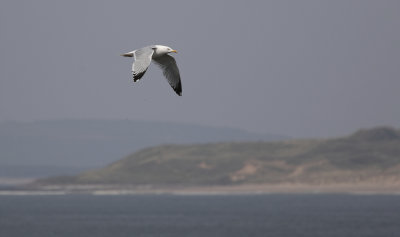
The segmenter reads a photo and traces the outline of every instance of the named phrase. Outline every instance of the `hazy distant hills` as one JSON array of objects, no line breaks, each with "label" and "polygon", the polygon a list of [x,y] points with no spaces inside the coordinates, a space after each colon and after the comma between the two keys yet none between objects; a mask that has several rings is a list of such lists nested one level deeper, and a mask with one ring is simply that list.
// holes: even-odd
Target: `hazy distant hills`
[{"label": "hazy distant hills", "polygon": [[237,129],[227,128],[211,127],[178,123],[122,120],[51,120],[47,121],[27,122],[0,122],[0,172],[4,173],[10,171],[9,167],[15,168],[22,167],[26,170],[30,167],[35,167],[37,173],[42,171],[36,167],[42,167],[47,170],[53,167],[95,167],[101,167],[142,148],[163,144],[179,144],[204,143],[226,141],[263,141],[284,139],[284,136],[265,134],[256,134]]},{"label": "hazy distant hills", "polygon": [[368,130],[361,130],[349,136],[340,138],[319,140],[294,140],[270,142],[232,142],[194,145],[166,145],[143,149],[124,158],[104,168],[85,172],[77,176],[69,177],[56,177],[39,181],[45,184],[120,184],[143,185],[223,185],[246,184],[268,184],[291,183],[320,184],[369,182],[374,183],[400,183],[400,131],[389,128],[376,128]]}]

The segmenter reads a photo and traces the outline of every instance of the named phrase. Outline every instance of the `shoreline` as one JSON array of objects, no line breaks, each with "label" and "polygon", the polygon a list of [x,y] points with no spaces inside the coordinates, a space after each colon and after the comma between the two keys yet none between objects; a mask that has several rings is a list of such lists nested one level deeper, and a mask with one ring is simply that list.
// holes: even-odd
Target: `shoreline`
[{"label": "shoreline", "polygon": [[0,195],[59,195],[78,194],[97,195],[160,195],[164,194],[179,195],[246,195],[269,194],[348,194],[371,195],[400,195],[400,185],[396,184],[375,183],[335,184],[320,184],[316,185],[310,184],[252,184],[228,186],[204,186],[158,187],[147,185],[140,186],[114,185],[51,185],[35,187],[19,186],[15,186],[9,189],[0,189]]}]

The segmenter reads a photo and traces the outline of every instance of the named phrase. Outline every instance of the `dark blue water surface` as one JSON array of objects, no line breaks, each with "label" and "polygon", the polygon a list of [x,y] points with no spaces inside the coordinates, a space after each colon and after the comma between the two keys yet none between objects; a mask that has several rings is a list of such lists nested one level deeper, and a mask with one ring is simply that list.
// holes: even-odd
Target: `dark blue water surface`
[{"label": "dark blue water surface", "polygon": [[312,236],[344,236],[348,237],[385,236],[400,236],[400,196],[392,195],[281,195],[227,195],[205,196],[148,195],[128,196],[104,196],[76,195],[54,196],[0,196],[0,237],[24,236],[37,237],[71,236],[75,237],[106,236],[110,237],[135,236],[220,236],[275,236],[279,237]]}]

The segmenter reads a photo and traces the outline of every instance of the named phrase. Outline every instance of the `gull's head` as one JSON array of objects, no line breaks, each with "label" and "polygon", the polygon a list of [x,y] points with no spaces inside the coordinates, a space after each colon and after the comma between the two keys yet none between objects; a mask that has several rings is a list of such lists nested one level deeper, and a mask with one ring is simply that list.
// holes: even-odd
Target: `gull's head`
[{"label": "gull's head", "polygon": [[169,52],[177,53],[177,50],[176,50],[169,48],[169,50],[168,48]]},{"label": "gull's head", "polygon": [[162,54],[173,53],[177,53],[177,51],[167,46],[160,45],[156,45],[156,49],[157,53]]}]

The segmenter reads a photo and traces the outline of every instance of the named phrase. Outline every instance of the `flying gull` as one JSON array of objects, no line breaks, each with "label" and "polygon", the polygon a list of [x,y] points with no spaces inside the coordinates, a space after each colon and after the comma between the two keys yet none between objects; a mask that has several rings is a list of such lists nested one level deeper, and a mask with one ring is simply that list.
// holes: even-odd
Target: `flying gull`
[{"label": "flying gull", "polygon": [[127,57],[134,57],[134,61],[132,67],[133,78],[134,82],[142,78],[149,66],[152,60],[163,70],[164,75],[175,92],[180,96],[182,95],[182,89],[179,71],[176,62],[174,58],[168,54],[172,52],[177,53],[177,51],[172,49],[168,46],[156,45],[153,45],[145,47],[120,55]]}]

